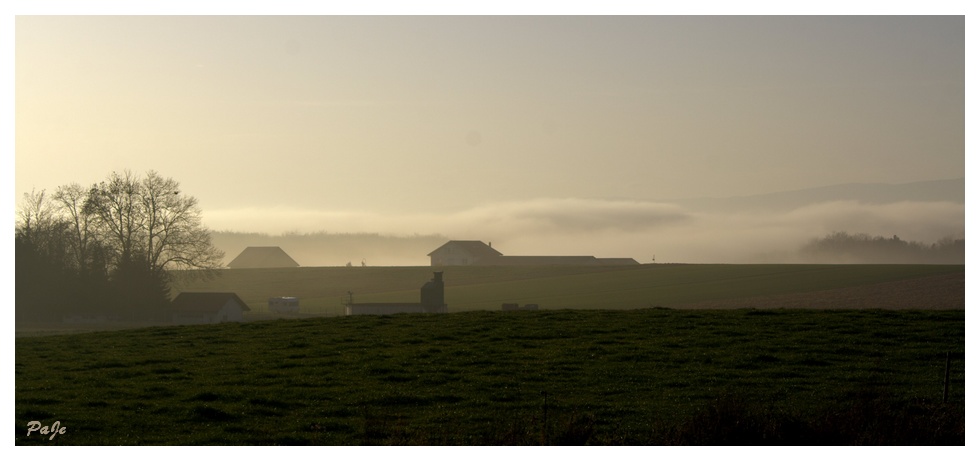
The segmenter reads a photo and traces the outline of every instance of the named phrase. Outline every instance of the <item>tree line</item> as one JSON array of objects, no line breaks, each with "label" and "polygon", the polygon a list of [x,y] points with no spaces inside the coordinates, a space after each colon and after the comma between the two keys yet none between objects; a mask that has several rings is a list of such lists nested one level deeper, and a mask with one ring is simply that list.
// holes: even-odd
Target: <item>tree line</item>
[{"label": "tree line", "polygon": [[52,194],[44,190],[25,194],[18,209],[15,236],[15,296],[17,320],[59,320],[66,315],[101,315],[123,319],[163,319],[170,296],[170,288],[177,281],[175,269],[197,269],[193,274],[206,277],[221,265],[223,253],[213,246],[209,230],[202,225],[201,212],[196,198],[180,192],[178,182],[151,170],[143,175],[113,172],[105,180],[87,187],[74,183],[58,187]]},{"label": "tree line", "polygon": [[896,235],[889,238],[861,233],[854,234],[838,231],[829,234],[822,238],[812,240],[801,248],[800,252],[806,260],[819,263],[894,263],[917,264],[965,264],[965,240],[949,237],[943,238],[932,244],[903,240]]}]

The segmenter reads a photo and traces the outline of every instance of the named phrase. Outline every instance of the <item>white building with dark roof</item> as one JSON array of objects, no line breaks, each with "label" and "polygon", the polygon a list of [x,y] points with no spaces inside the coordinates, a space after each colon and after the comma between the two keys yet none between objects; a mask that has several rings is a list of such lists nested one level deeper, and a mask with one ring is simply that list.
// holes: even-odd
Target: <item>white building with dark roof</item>
[{"label": "white building with dark roof", "polygon": [[450,240],[427,255],[431,257],[431,266],[489,265],[503,254],[495,250],[489,245],[479,241]]}]

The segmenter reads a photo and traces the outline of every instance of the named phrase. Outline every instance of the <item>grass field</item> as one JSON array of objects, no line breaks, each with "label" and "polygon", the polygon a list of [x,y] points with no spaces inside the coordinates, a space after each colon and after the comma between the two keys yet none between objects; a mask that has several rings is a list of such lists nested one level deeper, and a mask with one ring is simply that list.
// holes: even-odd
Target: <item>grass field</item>
[{"label": "grass field", "polygon": [[[185,444],[653,444],[965,444],[965,373],[962,359],[954,360],[948,404],[941,401],[946,352],[962,357],[965,345],[964,266],[647,265],[631,267],[484,267],[444,268],[451,314],[338,317],[341,299],[349,289],[358,301],[418,301],[418,288],[433,275],[430,267],[305,268],[225,271],[218,279],[186,286],[183,290],[234,291],[252,306],[251,321],[241,324],[165,326],[70,334],[62,330],[17,332],[15,355],[15,443],[40,445]],[[266,298],[279,295],[300,296],[305,318],[267,320]],[[26,432],[31,420],[48,426],[58,420],[66,432],[51,439]],[[651,306],[725,306],[806,307],[822,303],[822,309],[670,309]],[[543,311],[499,312],[501,302],[540,303]],[[828,303],[848,304],[848,309],[826,309]]]},{"label": "grass field", "polygon": [[[965,374],[962,361],[954,362],[949,403],[941,404],[945,352],[965,350],[964,311],[694,310],[646,309],[638,310],[578,310],[345,317],[172,327],[16,339],[16,444],[556,444],[964,444]],[[57,421],[67,430],[53,439],[25,433],[30,420],[47,425]]]}]

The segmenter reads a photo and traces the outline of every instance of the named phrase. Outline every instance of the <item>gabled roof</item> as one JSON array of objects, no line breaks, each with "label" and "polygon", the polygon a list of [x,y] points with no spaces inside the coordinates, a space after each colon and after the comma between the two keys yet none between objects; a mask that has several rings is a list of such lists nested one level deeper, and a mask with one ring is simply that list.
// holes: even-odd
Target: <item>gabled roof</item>
[{"label": "gabled roof", "polygon": [[243,311],[248,311],[250,310],[246,303],[234,293],[228,292],[182,292],[172,301],[171,306],[174,311],[202,313],[215,313],[225,306],[230,299],[240,305]]},{"label": "gabled roof", "polygon": [[231,268],[269,268],[292,267],[297,267],[300,265],[287,254],[278,246],[246,247],[234,260],[227,264]]},{"label": "gabled roof", "polygon": [[490,258],[502,256],[502,254],[488,245],[480,241],[451,240],[431,252],[426,256],[429,256],[451,246],[467,253],[474,258]]}]

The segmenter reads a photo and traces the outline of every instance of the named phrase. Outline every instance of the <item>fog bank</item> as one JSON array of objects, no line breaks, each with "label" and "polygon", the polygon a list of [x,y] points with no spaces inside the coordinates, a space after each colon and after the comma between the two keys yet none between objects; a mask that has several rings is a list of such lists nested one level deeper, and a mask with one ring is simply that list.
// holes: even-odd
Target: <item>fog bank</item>
[{"label": "fog bank", "polygon": [[[809,241],[837,231],[889,236],[896,235],[904,240],[931,243],[945,237],[965,238],[965,204],[945,201],[908,201],[880,204],[851,201],[836,201],[811,204],[786,211],[733,209],[704,211],[671,203],[632,200],[566,199],[542,198],[533,200],[490,203],[454,213],[442,214],[407,213],[403,214],[384,214],[355,211],[326,211],[289,208],[209,210],[204,212],[205,222],[212,230],[280,234],[285,233],[378,234],[396,237],[445,235],[447,239],[491,241],[494,248],[506,255],[593,255],[599,257],[631,257],[642,263],[655,262],[714,263],[800,262],[798,250]],[[413,258],[397,252],[372,254],[371,265],[428,265],[426,251]],[[324,261],[293,254],[302,265],[339,265],[344,261]]]}]

